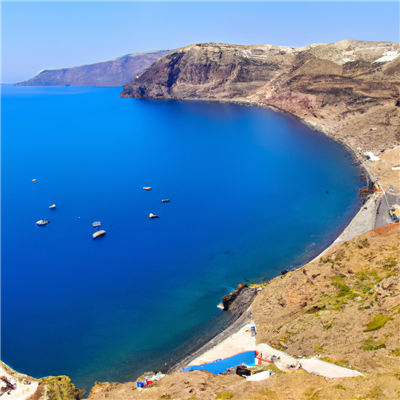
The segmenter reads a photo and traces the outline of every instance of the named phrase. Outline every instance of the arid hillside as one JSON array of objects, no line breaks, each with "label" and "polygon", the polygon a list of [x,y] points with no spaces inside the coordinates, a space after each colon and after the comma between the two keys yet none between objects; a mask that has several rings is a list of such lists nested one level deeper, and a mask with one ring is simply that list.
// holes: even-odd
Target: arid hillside
[{"label": "arid hillside", "polygon": [[262,368],[275,370],[275,375],[266,381],[249,382],[237,375],[215,375],[202,371],[175,373],[144,389],[137,389],[135,383],[97,383],[88,397],[92,400],[107,398],[111,400],[146,399],[189,399],[193,400],[234,399],[250,400],[325,399],[400,399],[400,347],[399,334],[400,312],[400,225],[392,224],[371,231],[350,241],[334,245],[323,255],[301,268],[274,279],[259,293],[251,307],[253,318],[257,325],[257,343],[266,343],[291,355],[305,357],[318,355],[320,358],[361,372],[364,377],[329,379],[307,373],[303,370],[281,371],[272,364]]}]

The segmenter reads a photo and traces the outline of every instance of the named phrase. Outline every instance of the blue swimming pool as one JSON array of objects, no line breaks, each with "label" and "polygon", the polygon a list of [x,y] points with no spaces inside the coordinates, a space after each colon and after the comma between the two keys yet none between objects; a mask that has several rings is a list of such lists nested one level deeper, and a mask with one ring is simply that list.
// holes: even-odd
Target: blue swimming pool
[{"label": "blue swimming pool", "polygon": [[231,357],[223,359],[210,363],[195,366],[191,366],[184,369],[180,372],[186,372],[194,370],[205,370],[214,374],[219,374],[225,372],[228,368],[235,367],[242,364],[246,364],[248,366],[254,366],[255,362],[256,352],[254,351],[246,351],[248,352],[243,352]]}]

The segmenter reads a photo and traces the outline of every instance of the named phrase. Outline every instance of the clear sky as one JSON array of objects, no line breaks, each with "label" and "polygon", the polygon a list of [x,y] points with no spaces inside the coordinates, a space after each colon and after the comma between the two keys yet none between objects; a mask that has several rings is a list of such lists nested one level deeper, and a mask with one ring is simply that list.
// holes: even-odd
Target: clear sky
[{"label": "clear sky", "polygon": [[180,48],[191,43],[210,42],[220,42],[240,44],[269,44],[299,47],[314,43],[326,43],[349,39],[385,41],[399,41],[399,2],[391,2],[243,2],[109,2],[2,2],[2,83],[18,82],[30,78],[42,69],[75,66],[109,59],[130,53],[153,50]]}]

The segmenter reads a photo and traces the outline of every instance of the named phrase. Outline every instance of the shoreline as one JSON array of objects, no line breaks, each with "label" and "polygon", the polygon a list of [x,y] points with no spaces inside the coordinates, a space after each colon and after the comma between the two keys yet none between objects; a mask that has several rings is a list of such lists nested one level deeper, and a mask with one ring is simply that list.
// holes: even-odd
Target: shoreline
[{"label": "shoreline", "polygon": [[[331,238],[321,245],[322,250],[319,250],[317,256],[305,257],[308,261],[303,261],[297,266],[290,268],[290,271],[299,269],[303,266],[322,257],[328,251],[338,243],[349,240],[373,229],[381,201],[383,200],[383,196],[375,193],[364,203],[362,200],[355,215],[341,227],[337,231],[332,233],[333,239]],[[372,173],[368,169],[364,164],[360,154],[345,142],[333,137],[320,125],[307,120],[280,108],[269,104],[255,101],[242,99],[232,100],[228,99],[186,98],[178,99],[174,100],[197,101],[212,101],[222,103],[230,103],[245,106],[258,107],[267,109],[284,114],[297,120],[312,129],[321,133],[341,146],[345,152],[349,154],[355,164],[360,167],[360,177],[364,173],[369,179],[375,182],[382,188],[377,177]],[[245,315],[240,316],[232,323],[226,322],[226,327],[222,327],[220,332],[210,338],[201,345],[195,346],[193,350],[185,355],[168,370],[167,374],[177,372],[219,345],[225,342],[251,321],[251,312],[249,311],[256,297],[255,295],[246,311]],[[373,215],[374,223],[371,228],[370,221],[366,220],[366,213],[362,213],[365,207],[369,207],[374,203],[375,206],[372,215]],[[278,278],[279,274],[270,280]]]},{"label": "shoreline", "polygon": [[[188,354],[184,354],[167,372],[169,374],[176,372],[190,363],[189,360],[193,360],[197,358],[226,340],[248,323],[253,318],[249,310],[254,302],[256,296],[255,295],[248,305],[246,309],[239,311],[229,319],[220,329],[217,334],[214,334],[200,344],[195,345]],[[343,148],[369,177],[375,180],[379,185],[379,180],[362,164],[360,155],[347,144],[330,136],[321,126],[277,107],[264,103],[247,100],[200,99],[177,99],[179,100],[202,101],[216,101],[222,103],[231,103],[246,106],[259,107],[282,113],[299,121],[316,131],[320,132],[343,147]],[[325,247],[321,250],[315,250],[318,254],[291,269],[298,269],[307,263],[319,258],[334,245],[336,244],[340,237],[350,230],[352,225],[355,220],[363,220],[365,217],[362,212],[364,206],[362,203],[355,215],[345,223],[344,229],[341,227],[332,233],[332,238],[326,241],[325,244],[321,244],[320,248]],[[379,207],[377,206],[375,210],[375,217]],[[281,275],[276,275],[273,279],[277,278]],[[340,234],[335,238],[337,231]],[[358,233],[361,234],[371,229]],[[304,258],[308,258],[306,254]],[[383,200],[383,195],[380,199]],[[367,203],[371,200],[370,198]]]}]

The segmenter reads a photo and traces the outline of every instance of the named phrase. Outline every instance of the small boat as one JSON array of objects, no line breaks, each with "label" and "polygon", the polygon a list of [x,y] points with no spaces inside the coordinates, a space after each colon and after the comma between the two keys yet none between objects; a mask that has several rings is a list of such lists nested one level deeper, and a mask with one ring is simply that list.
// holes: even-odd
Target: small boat
[{"label": "small boat", "polygon": [[45,219],[46,220],[40,220],[35,223],[39,226],[44,226],[50,223],[50,221],[49,221]]},{"label": "small boat", "polygon": [[50,206],[49,205],[49,209],[55,209],[56,207],[56,205],[54,204]]},{"label": "small boat", "polygon": [[32,182],[36,182],[37,180],[38,179],[33,179]]},{"label": "small boat", "polygon": [[144,190],[149,191],[153,188],[150,187],[143,187]]},{"label": "small boat", "polygon": [[149,218],[159,218],[159,216],[151,213],[149,214]]},{"label": "small boat", "polygon": [[162,199],[161,202],[163,203],[170,202],[170,200],[168,199]]},{"label": "small boat", "polygon": [[96,231],[93,235],[93,238],[96,238],[105,234],[107,232],[104,230],[98,230],[100,231]]},{"label": "small boat", "polygon": [[95,221],[97,222],[93,222],[92,225],[94,228],[99,227],[101,226],[101,222],[99,221]]}]

